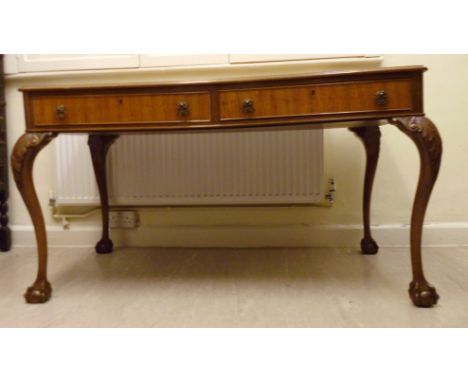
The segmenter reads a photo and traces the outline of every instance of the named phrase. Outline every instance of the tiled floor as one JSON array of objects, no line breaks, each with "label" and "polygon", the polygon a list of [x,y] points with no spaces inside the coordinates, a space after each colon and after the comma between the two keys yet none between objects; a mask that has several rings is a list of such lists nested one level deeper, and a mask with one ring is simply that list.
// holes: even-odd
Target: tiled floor
[{"label": "tiled floor", "polygon": [[361,256],[356,249],[177,249],[141,248],[137,249],[117,249],[113,255],[96,256],[92,249],[51,249],[49,264],[49,278],[54,288],[52,300],[43,305],[27,305],[22,296],[25,289],[34,279],[36,267],[35,251],[31,249],[15,249],[9,253],[0,254],[0,327],[468,327],[468,248],[425,248],[426,273],[430,282],[436,286],[441,298],[438,305],[431,309],[420,309],[413,307],[407,294],[410,273],[408,249],[382,248],[378,256]]}]

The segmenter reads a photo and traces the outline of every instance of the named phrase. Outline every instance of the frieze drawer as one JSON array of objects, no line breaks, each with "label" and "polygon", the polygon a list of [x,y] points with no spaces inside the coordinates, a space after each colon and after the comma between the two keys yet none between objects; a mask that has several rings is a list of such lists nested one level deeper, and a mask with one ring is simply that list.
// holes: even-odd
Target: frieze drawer
[{"label": "frieze drawer", "polygon": [[35,126],[99,125],[140,124],[150,123],[199,122],[209,122],[211,118],[211,104],[209,92],[197,92],[195,93],[133,94],[101,95],[37,95],[32,99],[33,121]]},{"label": "frieze drawer", "polygon": [[406,79],[401,80],[323,84],[280,87],[270,87],[219,91],[220,117],[221,121],[251,119],[299,117],[332,114],[336,115],[340,114],[367,113],[387,111],[395,111],[408,112],[413,110],[415,106],[413,99],[413,81]]}]

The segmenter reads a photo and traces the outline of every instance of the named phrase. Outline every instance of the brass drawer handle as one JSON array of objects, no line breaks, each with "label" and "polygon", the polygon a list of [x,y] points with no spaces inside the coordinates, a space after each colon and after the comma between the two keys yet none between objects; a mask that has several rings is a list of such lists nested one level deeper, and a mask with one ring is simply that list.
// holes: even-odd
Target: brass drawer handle
[{"label": "brass drawer handle", "polygon": [[66,115],[66,107],[64,105],[61,105],[57,106],[55,111],[55,115],[57,119],[61,120],[65,119]]},{"label": "brass drawer handle", "polygon": [[178,115],[182,117],[186,117],[189,113],[189,106],[187,102],[182,101],[177,104],[177,111]]},{"label": "brass drawer handle", "polygon": [[388,95],[386,91],[381,90],[376,93],[375,98],[376,104],[379,106],[384,106],[388,104]]},{"label": "brass drawer handle", "polygon": [[252,99],[245,99],[242,104],[242,109],[244,113],[250,114],[254,112],[255,111],[254,102]]}]

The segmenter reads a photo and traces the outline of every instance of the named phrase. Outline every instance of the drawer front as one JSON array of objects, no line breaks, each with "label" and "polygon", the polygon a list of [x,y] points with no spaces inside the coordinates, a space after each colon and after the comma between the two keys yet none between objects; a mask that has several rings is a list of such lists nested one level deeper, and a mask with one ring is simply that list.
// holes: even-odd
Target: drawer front
[{"label": "drawer front", "polygon": [[33,123],[37,126],[72,125],[121,124],[130,123],[134,124],[143,123],[188,122],[211,121],[211,108],[210,95],[207,91],[197,93],[136,94],[108,95],[37,95],[32,100]]},{"label": "drawer front", "polygon": [[412,87],[414,83],[410,80],[393,80],[389,81],[344,83],[346,84],[323,84],[268,88],[260,88],[241,90],[219,91],[220,119],[225,121],[230,120],[308,116],[327,114],[346,114],[389,111],[411,111],[413,107]]}]

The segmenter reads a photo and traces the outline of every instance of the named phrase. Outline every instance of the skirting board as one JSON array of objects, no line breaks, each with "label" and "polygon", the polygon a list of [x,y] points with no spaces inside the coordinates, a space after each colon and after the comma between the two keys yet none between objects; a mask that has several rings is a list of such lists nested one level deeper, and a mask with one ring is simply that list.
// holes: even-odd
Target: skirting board
[{"label": "skirting board", "polygon": [[[176,226],[147,226],[129,230],[112,230],[111,235],[115,247],[274,247],[358,247],[362,234],[362,225],[331,225],[317,226],[295,225],[253,226]],[[456,223],[436,223],[424,225],[423,246],[468,246],[468,222],[458,222]],[[49,247],[93,247],[100,236],[100,227],[73,227],[66,231],[60,226],[47,226]],[[409,225],[380,225],[373,227],[374,237],[381,247],[409,246]],[[17,247],[32,247],[36,245],[32,226],[12,225],[13,245]]]}]

